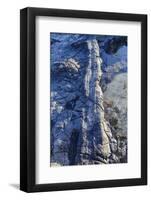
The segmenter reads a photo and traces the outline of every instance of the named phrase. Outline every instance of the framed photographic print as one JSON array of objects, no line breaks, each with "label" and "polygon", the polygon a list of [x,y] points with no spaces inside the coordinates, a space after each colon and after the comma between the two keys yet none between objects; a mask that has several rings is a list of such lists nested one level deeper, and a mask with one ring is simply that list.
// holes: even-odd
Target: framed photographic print
[{"label": "framed photographic print", "polygon": [[82,189],[139,185],[147,185],[147,16],[140,14],[129,14],[55,9],[39,8],[26,8],[21,10],[20,15],[20,128],[20,189],[27,192],[33,192],[78,189]]}]

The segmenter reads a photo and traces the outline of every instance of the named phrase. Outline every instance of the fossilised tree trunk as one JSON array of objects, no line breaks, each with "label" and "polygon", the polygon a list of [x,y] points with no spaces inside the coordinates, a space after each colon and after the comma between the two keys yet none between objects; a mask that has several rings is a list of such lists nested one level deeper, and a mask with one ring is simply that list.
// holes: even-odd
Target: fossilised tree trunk
[{"label": "fossilised tree trunk", "polygon": [[78,164],[84,164],[93,163],[96,161],[100,162],[104,162],[106,161],[104,161],[98,158],[106,159],[107,163],[107,158],[109,157],[111,152],[110,149],[109,138],[113,137],[112,136],[111,132],[104,117],[103,96],[102,90],[99,84],[100,83],[101,75],[102,75],[101,66],[102,61],[100,57],[99,48],[97,41],[97,40],[93,39],[95,40],[88,40],[87,43],[89,53],[88,58],[88,64],[84,78],[84,91],[85,91],[83,95],[86,96],[85,101],[86,107],[82,107],[82,113],[83,115],[81,129],[82,130],[81,134],[81,138],[82,142],[80,143],[79,152],[77,152],[77,160]]}]

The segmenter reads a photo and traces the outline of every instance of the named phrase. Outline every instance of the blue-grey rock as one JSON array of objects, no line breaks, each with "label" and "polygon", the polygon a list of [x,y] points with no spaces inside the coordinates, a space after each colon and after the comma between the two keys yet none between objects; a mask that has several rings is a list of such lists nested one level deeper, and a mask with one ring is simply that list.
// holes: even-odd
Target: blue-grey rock
[{"label": "blue-grey rock", "polygon": [[[127,120],[125,104],[127,96],[126,90],[121,87],[126,87],[126,78],[124,78],[125,82],[124,85],[120,86],[121,92],[120,91],[121,98],[117,99],[116,93],[120,83],[119,76],[121,75],[125,77],[127,70],[127,46],[125,38],[93,35],[71,34],[67,34],[51,33],[51,99],[50,103],[51,121],[51,158],[50,162],[51,166],[75,165],[96,164],[102,164],[126,162],[127,150],[127,144],[122,142],[126,140],[126,131],[127,123],[123,120]],[[110,43],[114,45],[111,50],[109,49]],[[122,94],[125,99],[122,101]],[[116,133],[116,125],[118,132]],[[119,138],[117,141],[117,135]],[[117,47],[115,46],[117,42]]]}]

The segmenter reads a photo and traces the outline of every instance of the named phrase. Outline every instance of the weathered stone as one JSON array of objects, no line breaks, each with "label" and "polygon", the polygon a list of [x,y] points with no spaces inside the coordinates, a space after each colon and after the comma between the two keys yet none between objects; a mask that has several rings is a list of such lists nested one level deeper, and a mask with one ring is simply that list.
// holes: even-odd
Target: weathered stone
[{"label": "weathered stone", "polygon": [[[100,40],[99,36],[72,34],[54,34],[51,35],[53,39],[51,45],[51,106],[51,160],[52,166],[65,165],[75,165],[98,164],[118,163],[127,161],[127,144],[123,138],[127,136],[127,107],[126,103],[127,99],[127,80],[126,73],[127,64],[126,57],[121,60],[121,54],[127,51],[126,43],[122,43],[125,38],[119,38],[117,47],[103,51],[103,45],[108,45],[109,48],[108,36],[102,36]],[[119,54],[117,57],[114,53]],[[114,45],[116,40],[115,39],[113,43]]]}]

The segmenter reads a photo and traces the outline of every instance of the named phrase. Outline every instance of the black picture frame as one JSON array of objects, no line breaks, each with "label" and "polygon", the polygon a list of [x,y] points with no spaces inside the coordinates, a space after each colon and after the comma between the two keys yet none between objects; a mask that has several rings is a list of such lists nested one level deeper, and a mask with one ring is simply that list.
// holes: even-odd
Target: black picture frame
[{"label": "black picture frame", "polygon": [[[39,8],[35,8],[29,7],[21,10],[20,13],[20,190],[27,192],[36,192],[53,191],[62,190],[85,189],[95,188],[116,187],[126,186],[141,185],[147,185],[147,15],[139,14],[132,14],[104,12],[85,11],[57,9]],[[35,124],[35,113],[36,109],[35,104],[36,101],[35,88],[36,87],[35,82],[36,77],[35,73],[36,69],[35,60],[36,55],[35,54],[35,20],[37,16],[50,16],[59,17],[78,18],[91,19],[114,20],[137,22],[141,22],[141,91],[141,156],[141,178],[124,179],[116,180],[108,180],[77,182],[64,183],[36,184],[35,179],[35,169],[36,171],[35,154],[36,152],[35,147],[36,143],[35,142],[36,133]]]}]

